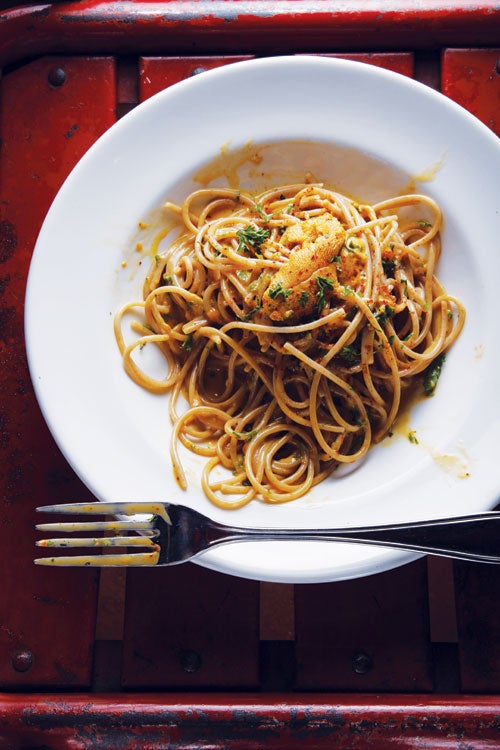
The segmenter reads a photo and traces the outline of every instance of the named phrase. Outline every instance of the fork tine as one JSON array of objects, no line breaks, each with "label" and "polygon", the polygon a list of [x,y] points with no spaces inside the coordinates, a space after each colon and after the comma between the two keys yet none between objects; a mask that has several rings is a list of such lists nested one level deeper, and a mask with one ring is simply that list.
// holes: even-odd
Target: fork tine
[{"label": "fork tine", "polygon": [[35,565],[46,566],[85,567],[105,567],[122,566],[131,567],[155,566],[159,558],[159,548],[151,552],[126,554],[108,555],[63,556],[57,557],[38,558],[34,560]]},{"label": "fork tine", "polygon": [[142,531],[153,531],[154,527],[151,521],[96,521],[94,522],[60,522],[36,524],[36,529],[41,531],[60,532],[97,531],[109,531],[126,530],[133,531],[137,530]]},{"label": "fork tine", "polygon": [[158,547],[154,540],[148,536],[118,536],[116,537],[93,537],[81,538],[75,537],[44,539],[35,542],[36,546],[45,548],[50,547],[152,547]]},{"label": "fork tine", "polygon": [[170,524],[170,519],[168,515],[168,503],[142,502],[110,502],[102,503],[99,502],[95,503],[80,503],[60,504],[41,506],[35,510],[42,512],[65,514],[76,514],[117,515],[121,514],[128,515],[134,515],[149,514],[161,516],[166,522]]}]

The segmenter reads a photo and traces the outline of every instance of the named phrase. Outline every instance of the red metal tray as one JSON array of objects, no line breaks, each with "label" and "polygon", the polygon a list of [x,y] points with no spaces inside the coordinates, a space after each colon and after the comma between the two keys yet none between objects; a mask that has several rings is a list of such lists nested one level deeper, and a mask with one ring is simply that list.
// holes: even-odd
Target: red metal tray
[{"label": "red metal tray", "polygon": [[101,2],[89,1],[11,7],[0,13],[1,108],[0,113],[0,357],[0,458],[1,510],[0,570],[0,750],[34,747],[67,748],[108,747],[187,748],[333,747],[346,748],[494,748],[500,727],[500,569],[441,560],[421,560],[399,569],[356,581],[308,586],[265,584],[233,578],[188,564],[170,570],[50,570],[33,567],[34,508],[41,503],[91,498],[57,448],[38,409],[28,374],[23,335],[23,303],[27,273],[34,242],[49,205],[69,171],[90,146],[118,117],[157,91],[201,70],[258,55],[310,53],[347,56],[418,78],[459,102],[500,135],[500,6],[495,2],[402,1],[322,2]]}]

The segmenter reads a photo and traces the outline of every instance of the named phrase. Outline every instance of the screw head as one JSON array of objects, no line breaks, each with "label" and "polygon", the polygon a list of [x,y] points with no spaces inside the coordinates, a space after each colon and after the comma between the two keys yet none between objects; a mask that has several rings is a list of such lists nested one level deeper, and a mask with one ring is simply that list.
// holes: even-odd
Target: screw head
[{"label": "screw head", "polygon": [[33,663],[33,656],[32,652],[28,649],[19,649],[11,654],[11,663],[12,667],[15,671],[23,673],[28,671],[31,667]]},{"label": "screw head", "polygon": [[179,660],[181,665],[184,670],[189,673],[193,673],[197,671],[200,667],[202,662],[200,655],[194,651],[190,650],[182,650],[179,655]]},{"label": "screw head", "polygon": [[358,652],[353,656],[352,661],[352,667],[354,672],[361,675],[365,674],[371,670],[373,665],[373,661],[371,656],[364,652]]},{"label": "screw head", "polygon": [[47,78],[48,82],[51,86],[56,87],[60,87],[65,83],[66,79],[66,73],[64,69],[60,67],[53,67],[48,71]]}]

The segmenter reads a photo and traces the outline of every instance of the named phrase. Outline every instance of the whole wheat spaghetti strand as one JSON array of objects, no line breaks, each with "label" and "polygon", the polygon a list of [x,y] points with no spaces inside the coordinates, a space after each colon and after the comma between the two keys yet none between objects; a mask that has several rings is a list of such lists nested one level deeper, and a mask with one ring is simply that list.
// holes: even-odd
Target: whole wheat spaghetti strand
[{"label": "whole wheat spaghetti strand", "polygon": [[[228,188],[203,188],[188,195],[182,205],[166,203],[185,229],[161,252],[169,227],[161,227],[151,246],[153,261],[144,282],[143,299],[126,304],[115,315],[114,332],[127,374],[145,390],[169,394],[168,409],[171,422],[170,453],[174,475],[182,488],[187,486],[179,445],[204,461],[200,483],[209,500],[223,509],[235,509],[255,500],[276,504],[296,500],[331,475],[339,464],[358,462],[390,429],[399,411],[403,389],[422,387],[422,378],[456,340],[465,323],[464,305],[444,288],[437,276],[441,249],[442,210],[430,196],[410,194],[393,197],[373,205],[361,203],[321,183],[298,183],[278,186],[257,195]],[[139,354],[146,345],[156,346],[165,359],[166,375],[149,374]],[[130,336],[125,334],[125,321],[131,318]]]}]

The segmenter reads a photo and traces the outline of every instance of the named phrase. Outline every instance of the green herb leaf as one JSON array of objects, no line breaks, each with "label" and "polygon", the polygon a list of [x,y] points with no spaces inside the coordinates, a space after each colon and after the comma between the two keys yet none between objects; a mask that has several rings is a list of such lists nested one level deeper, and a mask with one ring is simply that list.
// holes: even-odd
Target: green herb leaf
[{"label": "green herb leaf", "polygon": [[317,305],[316,305],[318,313],[322,311],[326,303],[325,295],[325,291],[334,289],[334,283],[329,279],[324,277],[316,276],[316,282],[318,287],[317,298]]},{"label": "green herb leaf", "polygon": [[351,235],[347,235],[345,242],[345,247],[348,252],[353,252],[357,250],[363,250],[364,246],[361,240]]},{"label": "green herb leaf", "polygon": [[281,296],[286,300],[292,291],[290,288],[283,288],[280,281],[277,285],[269,289],[269,297],[274,300]]},{"label": "green herb leaf", "polygon": [[394,308],[393,308],[388,305],[384,305],[375,315],[375,317],[379,325],[383,325],[395,312]]},{"label": "green herb leaf", "polygon": [[310,295],[308,292],[305,291],[301,292],[301,293],[298,301],[300,306],[303,308],[305,307],[309,299]]},{"label": "green herb leaf", "polygon": [[193,333],[189,333],[185,341],[181,344],[181,348],[188,351],[191,351],[193,346]]},{"label": "green herb leaf", "polygon": [[240,432],[233,430],[232,433],[234,436],[241,440],[248,441],[255,437],[258,431],[255,429],[252,430]]},{"label": "green herb leaf", "polygon": [[347,366],[353,366],[359,364],[361,360],[361,339],[357,338],[351,345],[344,346],[338,353],[335,358],[341,360],[341,363]]},{"label": "green herb leaf", "polygon": [[258,299],[255,307],[243,316],[242,321],[244,322],[248,322],[251,318],[257,311],[261,309],[262,305],[262,300]]},{"label": "green herb leaf", "polygon": [[253,225],[250,225],[242,230],[238,230],[236,234],[239,240],[238,251],[240,253],[248,251],[252,249],[256,251],[260,249],[260,246],[269,238],[269,231],[262,228],[258,228]]},{"label": "green herb leaf", "polygon": [[257,203],[255,207],[256,212],[258,213],[265,222],[269,221],[272,215],[268,215],[263,209],[261,204]]},{"label": "green herb leaf", "polygon": [[434,394],[442,369],[445,359],[445,353],[440,353],[424,372],[424,381],[423,385],[426,396],[430,397]]}]

